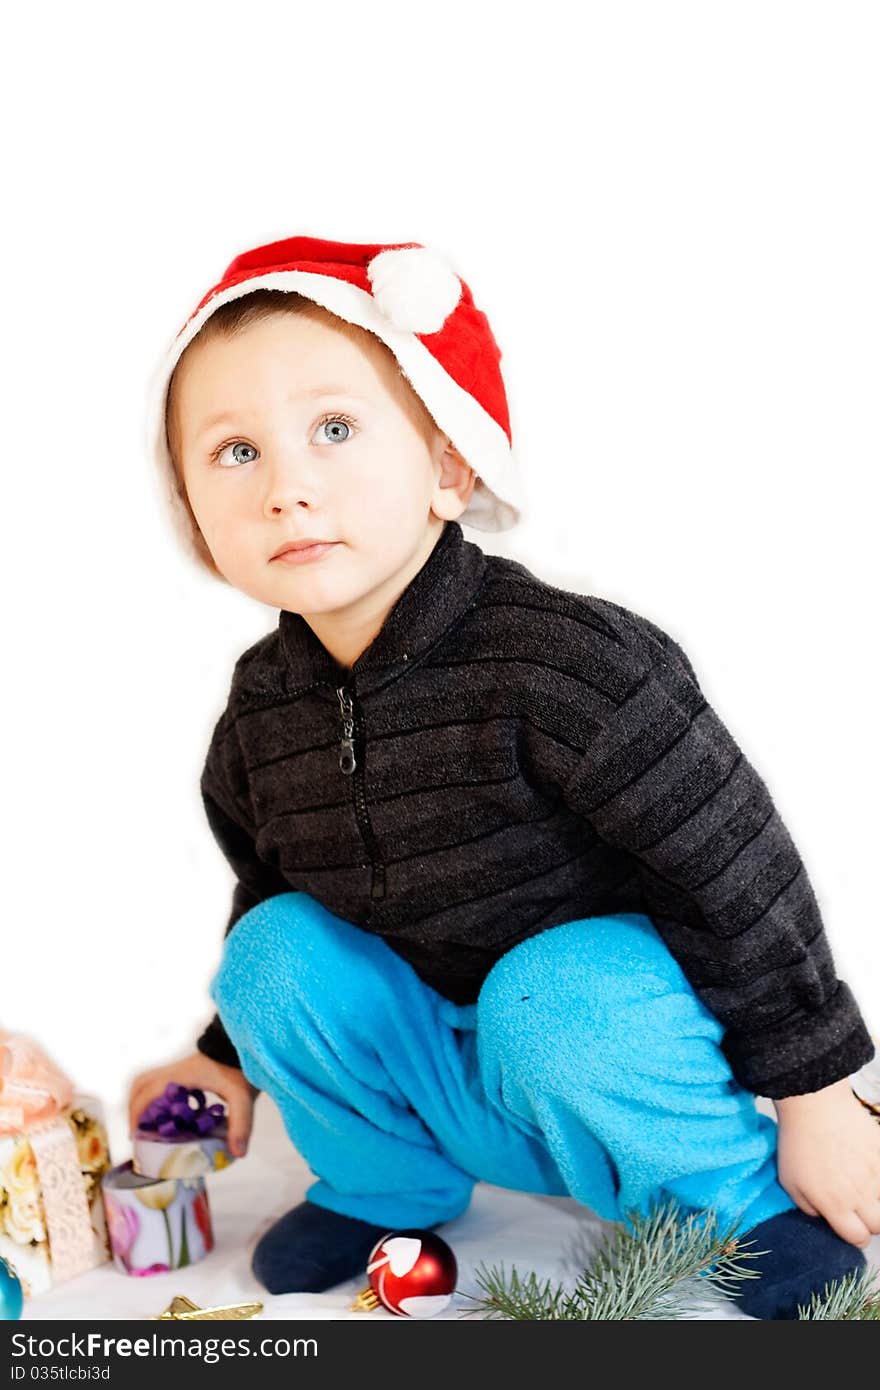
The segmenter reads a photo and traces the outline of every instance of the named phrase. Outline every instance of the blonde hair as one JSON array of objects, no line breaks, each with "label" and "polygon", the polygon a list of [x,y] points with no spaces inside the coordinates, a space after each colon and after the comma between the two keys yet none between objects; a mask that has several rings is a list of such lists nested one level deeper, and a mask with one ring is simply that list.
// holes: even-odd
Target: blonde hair
[{"label": "blonde hair", "polygon": [[399,398],[427,444],[432,442],[438,429],[436,422],[404,374],[392,350],[373,333],[340,317],[299,293],[259,288],[220,306],[208,319],[181,355],[170,378],[165,402],[165,428],[168,450],[174,473],[174,487],[189,517],[195,551],[200,561],[214,577],[227,582],[216,566],[193,513],[185,486],[181,456],[181,440],[178,417],[177,377],[180,367],[194,347],[221,337],[230,337],[253,324],[276,314],[293,314],[322,321],[342,333],[366,352],[380,353],[392,370],[392,382],[400,387]]}]

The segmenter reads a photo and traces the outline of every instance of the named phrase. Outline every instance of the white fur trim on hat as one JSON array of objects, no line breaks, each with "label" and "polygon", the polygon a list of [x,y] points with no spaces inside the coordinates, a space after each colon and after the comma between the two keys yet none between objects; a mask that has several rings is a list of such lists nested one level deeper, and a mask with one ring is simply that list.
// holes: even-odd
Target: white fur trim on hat
[{"label": "white fur trim on hat", "polygon": [[426,335],[439,331],[460,300],[462,291],[460,279],[446,262],[428,247],[391,248],[378,253],[368,264],[367,273],[375,300],[384,315],[396,328]]}]

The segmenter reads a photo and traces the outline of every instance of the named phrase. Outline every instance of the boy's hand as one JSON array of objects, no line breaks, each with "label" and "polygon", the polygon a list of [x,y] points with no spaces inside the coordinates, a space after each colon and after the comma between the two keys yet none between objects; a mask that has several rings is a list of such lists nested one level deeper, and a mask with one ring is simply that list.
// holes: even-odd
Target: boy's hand
[{"label": "boy's hand", "polygon": [[160,1096],[169,1082],[216,1093],[227,1104],[230,1151],[237,1157],[243,1157],[246,1152],[253,1122],[253,1103],[260,1090],[248,1081],[241,1070],[221,1064],[198,1052],[171,1064],[144,1072],[133,1079],[129,1094],[129,1132],[134,1132],[141,1114],[150,1101]]},{"label": "boy's hand", "polygon": [[880,1233],[880,1125],[854,1095],[847,1077],[822,1090],[774,1101],[779,1121],[778,1144],[778,1171],[780,1183],[803,1211],[812,1216],[822,1215],[840,1237],[860,1247],[867,1245],[873,1235]]}]

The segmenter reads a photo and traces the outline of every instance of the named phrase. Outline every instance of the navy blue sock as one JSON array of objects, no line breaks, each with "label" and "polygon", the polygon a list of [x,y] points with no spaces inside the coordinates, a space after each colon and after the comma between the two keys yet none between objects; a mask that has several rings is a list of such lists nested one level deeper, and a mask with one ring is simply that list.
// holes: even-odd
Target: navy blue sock
[{"label": "navy blue sock", "polygon": [[258,1281],[272,1294],[292,1292],[320,1292],[360,1274],[365,1274],[369,1254],[376,1243],[390,1228],[371,1224],[356,1218],[345,1216],[305,1200],[281,1217],[260,1239],[253,1254],[251,1269]]},{"label": "navy blue sock", "polygon": [[813,1293],[823,1297],[825,1285],[855,1271],[864,1271],[867,1262],[861,1250],[838,1235],[824,1218],[809,1216],[799,1208],[791,1208],[758,1224],[741,1237],[742,1243],[749,1242],[749,1250],[769,1253],[742,1261],[748,1269],[760,1273],[761,1278],[745,1280],[738,1284],[733,1302],[745,1313],[757,1319],[774,1320],[798,1320],[798,1304],[808,1307]]},{"label": "navy blue sock", "polygon": [[[366,1267],[369,1256],[377,1242],[392,1231],[393,1227],[373,1225],[360,1219],[343,1215],[305,1200],[276,1221],[260,1239],[253,1254],[251,1268],[258,1281],[271,1293],[320,1292],[360,1275],[367,1281]],[[436,1229],[440,1222],[426,1229]]]}]

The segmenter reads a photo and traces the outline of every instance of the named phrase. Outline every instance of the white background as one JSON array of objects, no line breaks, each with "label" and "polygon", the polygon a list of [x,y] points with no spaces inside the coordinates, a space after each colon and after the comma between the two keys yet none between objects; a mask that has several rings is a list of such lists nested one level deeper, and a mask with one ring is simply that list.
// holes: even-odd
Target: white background
[{"label": "white background", "polygon": [[877,900],[877,402],[880,265],[878,10],[870,3],[690,3],[362,5],[153,4],[141,12],[113,5],[18,7],[6,26],[3,89],[4,446],[3,909],[0,1022],[38,1037],[83,1088],[119,1103],[134,1072],[187,1052],[212,1011],[207,993],[228,912],[232,878],[203,817],[197,779],[237,654],[277,623],[277,613],[199,572],[178,549],[157,503],[142,431],[148,374],[181,322],[240,250],[296,233],[357,241],[424,241],[443,251],[466,279],[502,347],[516,448],[533,506],[528,524],[506,535],[465,534],[562,586],[611,597],[655,620],[686,647],[708,696],[766,780],[807,864],[837,960],[876,1036],[880,1033],[880,937]]}]

